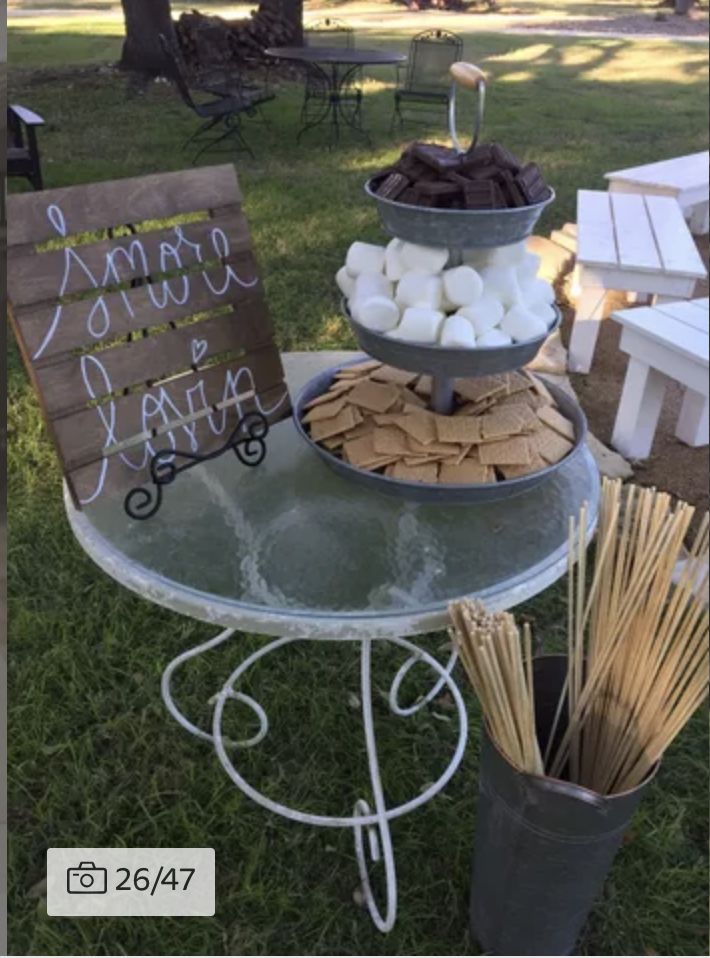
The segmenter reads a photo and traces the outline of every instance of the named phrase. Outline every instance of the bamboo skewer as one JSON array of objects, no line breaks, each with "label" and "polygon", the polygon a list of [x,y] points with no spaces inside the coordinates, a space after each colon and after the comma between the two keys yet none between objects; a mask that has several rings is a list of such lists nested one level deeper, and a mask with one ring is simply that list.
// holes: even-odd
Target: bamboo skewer
[{"label": "bamboo skewer", "polygon": [[[686,554],[683,547],[695,510],[683,502],[674,505],[667,494],[645,489],[604,480],[596,550],[587,586],[586,534],[589,508],[584,503],[577,521],[569,520],[568,562],[567,672],[543,758],[536,735],[532,643],[529,625],[523,627],[522,638],[510,614],[488,614],[480,603],[464,601],[451,606],[454,638],[496,744],[520,771],[567,778],[603,794],[614,794],[639,786],[709,693],[708,635],[710,623],[707,601],[710,518],[706,513]],[[564,730],[558,735],[566,706]],[[686,560],[679,574],[677,562]]]}]

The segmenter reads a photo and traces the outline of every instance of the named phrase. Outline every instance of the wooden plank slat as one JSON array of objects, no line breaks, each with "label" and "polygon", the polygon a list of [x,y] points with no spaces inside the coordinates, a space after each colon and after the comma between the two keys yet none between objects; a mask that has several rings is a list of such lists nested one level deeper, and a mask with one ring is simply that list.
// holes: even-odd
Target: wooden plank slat
[{"label": "wooden plank slat", "polygon": [[699,309],[691,302],[679,302],[675,303],[662,303],[656,304],[654,308],[659,312],[700,332],[707,336],[710,328],[710,313],[707,309]]},{"label": "wooden plank slat", "polygon": [[217,261],[250,249],[251,241],[246,220],[242,213],[225,216],[64,249],[41,252],[24,252],[9,259],[8,285],[10,297],[16,307],[50,301],[54,302],[62,297],[85,293],[137,279],[153,278],[178,269],[198,266],[202,262]]},{"label": "wooden plank slat", "polygon": [[666,272],[687,277],[704,278],[707,273],[678,203],[673,198],[647,195],[644,199],[655,237],[663,267]]},{"label": "wooden plank slat", "polygon": [[[17,331],[24,341],[27,353],[38,367],[49,362],[56,362],[58,358],[93,341],[98,343],[127,335],[138,330],[183,320],[200,313],[231,305],[235,306],[263,292],[260,280],[255,286],[249,285],[254,277],[258,279],[257,265],[253,254],[251,250],[229,258],[224,265],[187,275],[187,286],[182,278],[160,281],[152,287],[148,284],[64,304],[58,316],[56,303],[14,309]],[[231,282],[225,287],[225,266],[231,266],[244,283]],[[155,302],[166,305],[161,308],[156,307]]]},{"label": "wooden plank slat", "polygon": [[43,242],[56,236],[57,231],[48,218],[47,211],[50,205],[61,209],[68,235],[154,219],[163,219],[186,213],[217,208],[235,202],[241,202],[241,194],[233,164],[216,166],[61,188],[33,193],[22,193],[9,196],[7,202],[8,246]]},{"label": "wooden plank slat", "polygon": [[615,318],[627,328],[632,329],[660,345],[693,361],[708,364],[709,354],[709,343],[707,335],[670,317],[663,315],[655,307],[639,307],[634,309],[624,310],[614,314]]},{"label": "wooden plank slat", "polygon": [[[101,400],[109,394],[185,371],[192,366],[204,365],[210,359],[225,352],[250,351],[270,342],[272,330],[271,320],[264,301],[259,298],[243,304],[239,311],[216,317],[92,353],[71,357],[67,360],[37,369],[37,382],[43,394],[47,415],[54,419],[86,406],[91,399]],[[85,376],[90,376],[93,397],[86,392]]]},{"label": "wooden plank slat", "polygon": [[[130,489],[148,482],[150,477],[147,466],[137,469],[128,465],[128,460],[135,466],[142,460],[136,455],[131,459],[116,456],[79,467],[69,472],[66,479],[79,507],[85,506],[98,498],[97,489],[101,489],[100,495],[123,498]],[[218,450],[230,435],[242,415],[261,409],[273,411],[266,417],[272,424],[281,420],[289,411],[288,393],[285,384],[282,383],[259,396],[259,404],[253,399],[247,399],[238,406],[233,406],[225,411],[224,432],[218,436],[211,430],[206,419],[196,422],[194,434],[202,455]],[[179,478],[174,487],[165,489],[165,496],[180,496]],[[170,441],[164,437],[160,444],[155,443],[155,450],[169,448]],[[178,434],[176,439],[179,449],[186,448],[182,440],[188,438],[182,430],[182,435]],[[234,457],[233,469],[245,468]]]},{"label": "wooden plank slat", "polygon": [[710,152],[702,151],[697,153],[642,165],[605,174],[606,179],[623,181],[660,188],[666,187],[681,190],[697,186],[707,186],[709,181],[708,170],[710,163]]},{"label": "wooden plank slat", "polygon": [[599,191],[579,190],[577,196],[577,210],[578,242],[577,259],[579,263],[614,268],[618,266],[618,255],[614,234],[610,203],[610,194]]},{"label": "wooden plank slat", "polygon": [[619,257],[619,265],[623,268],[629,268],[647,271],[655,271],[662,267],[654,236],[642,196],[628,193],[611,192],[610,199],[616,241]]},{"label": "wooden plank slat", "polygon": [[[130,460],[139,457],[153,433],[171,431],[181,436],[184,444],[192,445],[190,420],[226,401],[264,394],[282,382],[283,371],[278,350],[271,344],[251,353],[247,361],[237,359],[169,380],[144,391],[121,396],[110,402],[54,420],[53,427],[69,470],[119,453],[120,449],[132,450]],[[287,416],[290,408],[287,403],[282,411]],[[178,425],[183,420],[189,421],[185,427]],[[166,446],[164,441],[157,448]]]}]

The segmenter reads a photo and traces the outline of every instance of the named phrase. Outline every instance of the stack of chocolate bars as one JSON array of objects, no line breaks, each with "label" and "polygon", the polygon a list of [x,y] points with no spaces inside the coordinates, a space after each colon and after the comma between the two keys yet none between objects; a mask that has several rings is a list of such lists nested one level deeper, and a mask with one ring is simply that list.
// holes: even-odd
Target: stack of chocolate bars
[{"label": "stack of chocolate bars", "polygon": [[550,191],[538,166],[533,163],[522,164],[511,152],[498,144],[482,144],[461,155],[451,148],[432,143],[415,143],[406,148],[396,165],[381,171],[373,177],[373,186],[377,195],[398,202],[421,207],[448,209],[483,210],[524,207],[541,202],[549,197]]}]

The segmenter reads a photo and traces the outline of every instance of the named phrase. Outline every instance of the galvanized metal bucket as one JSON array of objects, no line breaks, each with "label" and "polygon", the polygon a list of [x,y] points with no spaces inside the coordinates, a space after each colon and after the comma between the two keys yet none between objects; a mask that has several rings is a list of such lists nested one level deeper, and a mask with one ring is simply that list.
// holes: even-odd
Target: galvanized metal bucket
[{"label": "galvanized metal bucket", "polygon": [[[522,773],[513,768],[485,733],[482,748],[470,908],[472,934],[487,953],[502,955],[571,955],[580,933],[598,895],[632,817],[654,775],[655,770],[640,787],[608,798],[571,783]],[[546,744],[566,672],[565,656],[543,656],[535,660],[536,720],[541,744]]]}]

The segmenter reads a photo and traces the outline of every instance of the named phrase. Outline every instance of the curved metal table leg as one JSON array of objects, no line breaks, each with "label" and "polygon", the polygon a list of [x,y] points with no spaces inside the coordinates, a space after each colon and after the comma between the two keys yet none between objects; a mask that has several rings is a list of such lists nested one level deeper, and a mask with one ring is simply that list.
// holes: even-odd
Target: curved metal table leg
[{"label": "curved metal table leg", "polygon": [[[330,816],[310,813],[281,804],[254,788],[238,771],[229,753],[230,749],[256,746],[265,739],[269,729],[268,717],[262,706],[253,698],[237,691],[235,685],[252,665],[273,652],[292,643],[306,641],[330,641],[286,638],[276,639],[249,655],[231,674],[213,699],[214,710],[211,734],[188,720],[178,708],[172,695],[171,682],[175,671],[184,663],[219,646],[230,638],[234,630],[228,629],[214,638],[182,653],[168,665],[163,675],[162,692],[167,708],[180,725],[193,735],[213,743],[221,764],[237,787],[259,805],[292,821],[322,827],[353,828],[356,855],[365,903],[376,927],[383,933],[391,930],[395,923],[397,910],[397,884],[394,854],[390,831],[390,822],[425,804],[443,789],[459,767],[464,754],[468,728],[467,715],[461,694],[452,677],[457,658],[454,650],[445,665],[408,640],[397,638],[384,640],[403,648],[410,656],[398,670],[390,686],[388,701],[391,713],[404,717],[413,715],[428,704],[446,688],[452,694],[459,722],[459,732],[453,757],[437,780],[407,802],[392,808],[387,807],[381,780],[372,701],[372,639],[361,640],[361,655],[360,674],[362,713],[369,771],[372,805],[364,798],[358,799],[351,816]],[[257,717],[260,729],[250,738],[233,743],[222,735],[223,712],[231,700],[246,704]],[[401,706],[398,694],[405,676],[418,662],[428,666],[435,674],[435,682],[426,695],[411,706]],[[376,902],[369,875],[369,863],[382,863],[385,873],[385,903],[382,909]]]}]

